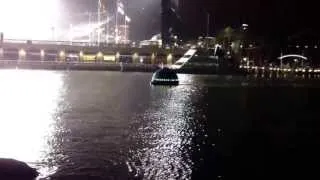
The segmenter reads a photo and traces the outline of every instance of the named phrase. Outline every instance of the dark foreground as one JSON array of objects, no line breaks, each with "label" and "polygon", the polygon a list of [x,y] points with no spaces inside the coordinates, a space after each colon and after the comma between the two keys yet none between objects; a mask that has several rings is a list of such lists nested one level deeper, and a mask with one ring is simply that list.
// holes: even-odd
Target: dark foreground
[{"label": "dark foreground", "polygon": [[39,174],[36,170],[28,166],[26,163],[11,159],[1,159],[0,157],[0,179],[9,180],[32,180],[36,178]]},{"label": "dark foreground", "polygon": [[71,71],[66,72],[15,70],[1,70],[0,75],[1,88],[0,93],[0,107],[3,111],[0,115],[0,141],[1,145],[0,157],[21,159],[38,170],[43,179],[71,180],[134,179],[288,179],[292,178],[309,179],[318,179],[317,163],[319,162],[319,130],[320,126],[318,112],[320,99],[319,92],[319,84],[318,80],[300,81],[286,81],[256,80],[230,76],[208,76],[180,75],[181,85],[176,87],[150,86],[149,82],[152,74],[139,73]]}]

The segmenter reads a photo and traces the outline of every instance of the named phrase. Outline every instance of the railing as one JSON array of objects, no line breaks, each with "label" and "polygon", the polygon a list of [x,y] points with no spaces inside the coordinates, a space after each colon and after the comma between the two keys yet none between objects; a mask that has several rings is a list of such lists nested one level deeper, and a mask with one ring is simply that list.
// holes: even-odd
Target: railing
[{"label": "railing", "polygon": [[24,44],[34,44],[53,45],[57,45],[74,46],[93,47],[104,47],[121,48],[125,48],[132,47],[128,44],[113,44],[99,43],[101,44],[95,43],[84,42],[74,41],[59,41],[41,40],[32,40],[14,39],[5,39],[4,38],[3,43],[7,43]]},{"label": "railing", "polygon": [[63,70],[101,70],[106,71],[104,70],[117,71],[128,71],[149,72],[153,72],[158,69],[160,69],[158,65],[147,64],[121,63],[123,64],[118,63],[102,62],[74,62],[52,61],[33,61],[21,60],[17,61],[11,60],[13,61],[7,60],[0,60],[0,69],[12,68],[25,69],[40,69]]},{"label": "railing", "polygon": [[[99,43],[93,43],[77,41],[60,41],[40,40],[35,40],[15,39],[4,39],[3,42],[5,44],[26,44],[45,45],[55,45],[70,46],[87,47],[106,48],[132,48],[143,49],[158,50],[162,49],[162,48],[150,46],[136,47],[129,44],[116,44],[112,43],[106,44],[108,43],[103,43],[97,44]],[[180,50],[185,51],[185,49],[183,48],[174,48],[174,50]]]},{"label": "railing", "polygon": [[247,71],[265,71],[274,72],[291,73],[289,72],[298,73],[320,73],[320,68],[308,68],[304,67],[294,68],[286,68],[274,67],[252,66],[240,65],[239,68]]},{"label": "railing", "polygon": [[142,66],[158,66],[157,64],[153,64],[135,63],[122,63],[114,62],[96,61],[50,61],[32,60],[1,60],[0,58],[0,64],[46,64],[50,65],[61,64],[80,65],[82,64],[91,65],[107,65],[114,66],[112,65],[120,66],[120,64],[124,65],[125,66],[135,66],[133,67]]}]

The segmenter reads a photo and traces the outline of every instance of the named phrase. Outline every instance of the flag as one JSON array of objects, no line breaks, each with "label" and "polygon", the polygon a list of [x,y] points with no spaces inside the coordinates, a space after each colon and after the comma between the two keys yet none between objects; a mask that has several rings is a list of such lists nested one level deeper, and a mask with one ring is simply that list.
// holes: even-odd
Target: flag
[{"label": "flag", "polygon": [[125,21],[130,22],[131,22],[131,18],[130,18],[127,16],[125,16]]},{"label": "flag", "polygon": [[117,1],[117,9],[118,13],[119,13],[123,15],[125,14],[124,8],[124,4],[120,1]]},{"label": "flag", "polygon": [[119,6],[118,7],[118,13],[122,14],[123,16],[125,14],[124,10],[122,10],[124,9]]},{"label": "flag", "polygon": [[122,2],[118,1],[118,7],[124,8],[124,4]]}]

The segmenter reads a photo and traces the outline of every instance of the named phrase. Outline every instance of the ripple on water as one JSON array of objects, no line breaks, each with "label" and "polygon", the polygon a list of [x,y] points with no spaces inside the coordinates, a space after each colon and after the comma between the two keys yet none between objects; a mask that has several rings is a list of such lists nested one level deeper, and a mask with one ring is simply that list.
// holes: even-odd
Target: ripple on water
[{"label": "ripple on water", "polygon": [[128,167],[136,174],[134,175],[146,179],[191,179],[192,171],[192,160],[190,148],[194,134],[192,125],[196,120],[191,117],[190,113],[195,111],[194,108],[195,108],[191,102],[191,93],[196,90],[186,86],[182,86],[170,89],[153,89],[153,93],[160,97],[157,101],[153,102],[152,106],[141,116],[136,117],[137,121],[141,120],[146,124],[142,124],[137,133],[138,140],[145,143],[140,144],[141,147],[136,150],[131,151],[132,158],[128,163]]}]

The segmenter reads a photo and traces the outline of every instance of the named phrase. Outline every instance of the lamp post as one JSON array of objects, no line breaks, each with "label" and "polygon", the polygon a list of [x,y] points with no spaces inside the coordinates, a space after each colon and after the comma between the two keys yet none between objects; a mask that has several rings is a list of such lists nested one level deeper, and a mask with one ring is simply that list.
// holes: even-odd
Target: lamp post
[{"label": "lamp post", "polygon": [[88,13],[89,23],[89,44],[91,47],[92,39],[92,23],[91,16],[92,16],[90,12]]},{"label": "lamp post", "polygon": [[115,22],[116,20],[115,24],[116,22],[115,29],[115,42],[117,45],[119,40],[118,33],[118,15],[120,8],[120,2],[121,1],[117,0],[117,6],[116,4],[117,8],[115,16]]},{"label": "lamp post", "polygon": [[53,25],[51,28],[52,37],[52,41],[55,41],[55,27]]},{"label": "lamp post", "polygon": [[125,43],[128,43],[129,40],[128,35],[128,23],[132,22],[131,21],[131,19],[127,16],[125,16],[125,36],[124,34],[125,38]]},{"label": "lamp post", "polygon": [[206,36],[209,37],[210,31],[209,33],[210,29],[210,15],[211,14],[207,13],[207,31]]},{"label": "lamp post", "polygon": [[101,38],[101,30],[100,32],[101,24],[101,14],[102,4],[101,0],[98,0],[98,25],[97,38],[98,46],[100,46]]},{"label": "lamp post", "polygon": [[73,36],[73,26],[71,23],[69,26],[69,34],[70,38],[69,36],[70,44],[71,46],[73,42],[73,40],[74,36],[73,38],[74,34]]}]

